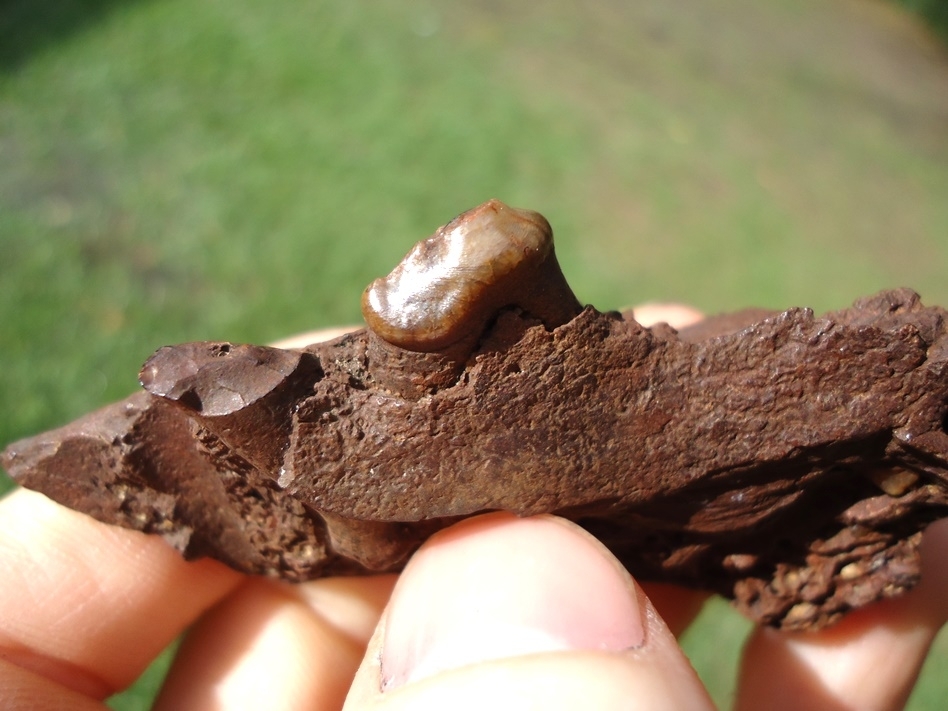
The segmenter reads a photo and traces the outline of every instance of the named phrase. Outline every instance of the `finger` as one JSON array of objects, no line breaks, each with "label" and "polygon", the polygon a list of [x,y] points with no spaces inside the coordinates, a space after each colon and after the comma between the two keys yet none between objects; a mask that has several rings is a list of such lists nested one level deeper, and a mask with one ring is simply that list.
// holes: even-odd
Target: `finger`
[{"label": "finger", "polygon": [[404,571],[357,675],[345,708],[391,710],[516,708],[559,709],[594,708],[603,710],[627,708],[631,697],[648,709],[713,708],[704,690],[672,636],[647,599],[614,557],[597,541],[573,524],[548,516],[520,519],[504,514],[493,514],[464,521],[434,536],[414,556]]},{"label": "finger", "polygon": [[3,653],[0,651],[0,700],[4,711],[31,711],[59,709],[71,711],[107,711],[107,707],[99,701],[71,689],[50,683],[49,679],[3,659]]},{"label": "finger", "polygon": [[268,708],[340,710],[372,632],[396,580],[390,576],[326,579],[295,586],[263,580],[251,580],[203,618],[187,636],[178,653],[154,708],[179,711],[225,708],[231,711]]},{"label": "finger", "polygon": [[301,348],[316,343],[327,341],[357,330],[362,326],[345,326],[316,330],[296,335],[285,338],[271,344],[273,347],[287,349]]},{"label": "finger", "polygon": [[768,708],[773,709],[864,709],[868,711],[903,708],[935,636],[948,617],[948,519],[931,526],[924,536],[922,548],[922,579],[918,586],[906,595],[852,613],[839,624],[818,633],[782,634],[773,630],[756,630],[745,649],[739,684],[738,709]]},{"label": "finger", "polygon": [[[647,327],[662,322],[667,323],[674,328],[680,329],[698,322],[704,318],[703,313],[691,307],[682,304],[660,303],[648,303],[633,308],[633,316],[642,325]],[[281,339],[271,344],[274,347],[286,349],[301,348],[311,344],[327,341],[355,331],[364,327],[359,324],[311,331]]]},{"label": "finger", "polygon": [[664,322],[677,329],[681,329],[703,320],[704,316],[701,312],[691,307],[679,304],[657,303],[650,303],[637,306],[632,309],[635,320],[643,326],[647,327]]},{"label": "finger", "polygon": [[187,563],[161,539],[106,525],[55,504],[41,495],[18,489],[0,502],[0,658],[67,689],[99,700],[133,682],[150,661],[199,615],[239,583],[241,577],[213,561]]},{"label": "finger", "polygon": [[641,587],[660,616],[675,637],[679,637],[698,615],[709,597],[709,593],[691,590],[674,585],[662,583],[642,583]]}]

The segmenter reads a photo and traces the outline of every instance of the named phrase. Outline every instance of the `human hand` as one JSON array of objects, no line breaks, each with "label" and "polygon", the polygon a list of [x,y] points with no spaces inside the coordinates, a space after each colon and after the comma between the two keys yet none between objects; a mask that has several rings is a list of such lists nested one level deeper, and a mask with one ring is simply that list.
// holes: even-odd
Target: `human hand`
[{"label": "human hand", "polygon": [[[297,586],[241,576],[213,561],[185,562],[159,539],[100,524],[29,491],[18,491],[0,502],[0,610],[0,698],[4,709],[101,709],[100,700],[128,685],[169,642],[190,627],[155,708],[162,709],[341,709],[348,693],[348,709],[539,708],[626,708],[631,699],[647,709],[713,708],[671,632],[685,625],[701,604],[698,595],[657,586],[640,588],[599,544],[568,522],[548,516],[520,520],[500,513],[469,520],[436,535],[413,557],[380,621],[395,576],[322,580]],[[905,701],[929,643],[946,615],[948,528],[943,522],[928,531],[922,584],[907,596],[854,613],[833,629],[807,636],[756,630],[745,653],[738,708],[895,709]]]},{"label": "human hand", "polygon": [[[420,550],[406,569],[383,615],[395,576],[322,580],[297,586],[241,576],[213,561],[185,562],[159,539],[99,524],[30,492],[18,491],[0,502],[0,691],[5,708],[102,708],[99,700],[130,683],[169,642],[190,628],[155,707],[181,709],[284,708],[340,709],[354,709],[523,707],[624,709],[632,698],[643,708],[711,708],[711,704],[674,638],[700,608],[700,595],[664,586],[638,587],[605,549],[571,524],[548,516],[520,520],[500,514],[470,520],[439,533]],[[741,708],[898,708],[907,695],[933,636],[948,614],[948,527],[942,522],[926,536],[923,583],[907,596],[853,614],[840,625],[817,634],[793,635],[757,629],[744,656],[738,703]]]}]

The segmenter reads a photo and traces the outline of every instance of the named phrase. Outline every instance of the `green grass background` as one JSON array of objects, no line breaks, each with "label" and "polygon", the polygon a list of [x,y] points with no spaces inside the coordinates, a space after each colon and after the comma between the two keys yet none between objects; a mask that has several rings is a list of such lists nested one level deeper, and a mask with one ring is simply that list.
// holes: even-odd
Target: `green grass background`
[{"label": "green grass background", "polygon": [[917,13],[926,19],[932,28],[942,36],[942,38],[948,40],[948,4],[941,0],[898,0],[899,3]]},{"label": "green grass background", "polygon": [[[581,299],[606,309],[649,300],[679,300],[713,312],[747,306],[837,308],[881,288],[909,285],[931,303],[948,303],[948,53],[916,16],[878,0],[660,0],[527,3],[339,0],[256,3],[245,0],[5,0],[0,15],[0,444],[64,422],[135,389],[137,368],[154,349],[168,343],[211,338],[260,343],[313,327],[359,322],[359,295],[366,282],[390,270],[411,244],[460,211],[493,197],[543,212],[554,226],[563,269]],[[683,640],[719,705],[728,706],[745,622],[714,601]],[[909,708],[938,709],[948,695],[948,646],[942,638]],[[167,659],[111,704],[117,709],[146,708]]]}]

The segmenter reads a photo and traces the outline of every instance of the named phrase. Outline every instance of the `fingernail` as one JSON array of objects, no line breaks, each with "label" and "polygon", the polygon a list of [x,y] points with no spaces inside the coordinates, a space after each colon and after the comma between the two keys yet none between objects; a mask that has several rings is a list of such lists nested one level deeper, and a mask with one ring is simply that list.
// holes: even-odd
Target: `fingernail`
[{"label": "fingernail", "polygon": [[383,691],[451,669],[485,661],[536,653],[572,650],[620,651],[641,646],[644,638],[643,611],[632,579],[606,548],[576,525],[553,517],[516,518],[507,514],[490,514],[465,521],[435,536],[414,556],[401,577],[387,608],[381,663]]}]

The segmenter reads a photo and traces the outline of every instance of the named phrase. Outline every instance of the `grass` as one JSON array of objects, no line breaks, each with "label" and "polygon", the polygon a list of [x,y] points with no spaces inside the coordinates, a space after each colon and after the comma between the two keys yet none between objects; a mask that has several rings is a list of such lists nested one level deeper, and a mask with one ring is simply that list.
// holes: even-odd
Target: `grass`
[{"label": "grass", "polygon": [[929,24],[944,40],[948,41],[948,6],[941,0],[898,0],[898,2],[923,17]]},{"label": "grass", "polygon": [[[552,221],[565,273],[582,299],[606,308],[652,299],[689,301],[711,312],[750,305],[837,308],[880,288],[910,284],[929,302],[948,303],[948,130],[948,62],[945,50],[906,13],[879,2],[752,0],[568,4],[341,2],[270,3],[264,12],[253,2],[10,0],[0,8],[0,398],[0,444],[54,426],[135,389],[137,368],[154,349],[166,343],[210,339],[264,342],[301,329],[359,321],[358,294],[369,280],[388,271],[412,243],[458,212],[492,196],[541,211]],[[730,694],[743,621],[716,605],[685,638],[686,649],[723,706]],[[935,708],[948,691],[943,672],[948,654],[942,641],[909,708]],[[137,689],[112,705],[125,710],[146,705],[160,668]]]}]

